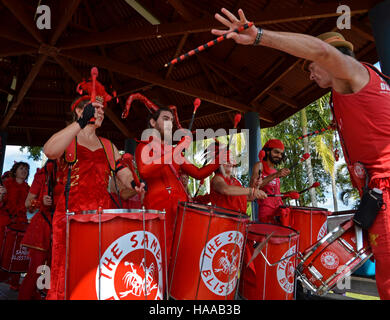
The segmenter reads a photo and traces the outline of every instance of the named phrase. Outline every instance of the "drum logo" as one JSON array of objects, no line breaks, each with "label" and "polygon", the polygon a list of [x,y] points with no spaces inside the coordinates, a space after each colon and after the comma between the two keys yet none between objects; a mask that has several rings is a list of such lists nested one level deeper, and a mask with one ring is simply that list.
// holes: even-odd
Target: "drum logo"
[{"label": "drum logo", "polygon": [[321,227],[317,236],[317,241],[323,238],[327,233],[327,221],[325,221],[323,225]]},{"label": "drum logo", "polygon": [[[296,251],[296,245],[294,245],[285,252],[281,259],[282,261],[277,266],[277,272],[276,270],[278,282],[281,288],[287,293],[292,293],[294,289],[295,266],[295,259],[293,255]],[[283,260],[283,259],[289,256],[291,256],[291,257],[285,260]]]},{"label": "drum logo", "polygon": [[235,288],[237,280],[241,254],[241,249],[243,246],[244,238],[241,232],[233,231],[226,231],[215,236],[207,243],[200,256],[199,265],[202,279],[207,288],[215,294],[221,296],[229,295]]},{"label": "drum logo", "polygon": [[338,256],[334,253],[330,251],[325,251],[321,256],[321,262],[324,267],[328,269],[335,269],[337,268],[339,264],[339,260]]},{"label": "drum logo", "polygon": [[102,300],[142,300],[146,299],[155,300],[163,298],[163,281],[162,254],[160,244],[154,234],[146,231],[136,231],[124,235],[114,241],[105,251],[100,260],[100,270],[98,265],[96,273],[96,296]]}]

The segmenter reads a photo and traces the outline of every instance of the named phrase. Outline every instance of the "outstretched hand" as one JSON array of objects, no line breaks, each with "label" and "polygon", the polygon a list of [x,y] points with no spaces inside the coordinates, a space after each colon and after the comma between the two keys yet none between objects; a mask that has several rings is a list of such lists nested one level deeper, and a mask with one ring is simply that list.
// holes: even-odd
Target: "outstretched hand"
[{"label": "outstretched hand", "polygon": [[224,25],[229,28],[228,30],[214,29],[211,30],[211,33],[215,35],[220,36],[228,33],[227,39],[233,39],[236,43],[246,45],[252,45],[256,39],[257,33],[257,29],[254,25],[247,29],[239,33],[232,32],[237,28],[249,22],[246,18],[242,9],[238,10],[239,19],[229,11],[222,7],[221,12],[228,18],[226,18],[218,13],[215,14],[215,18]]}]

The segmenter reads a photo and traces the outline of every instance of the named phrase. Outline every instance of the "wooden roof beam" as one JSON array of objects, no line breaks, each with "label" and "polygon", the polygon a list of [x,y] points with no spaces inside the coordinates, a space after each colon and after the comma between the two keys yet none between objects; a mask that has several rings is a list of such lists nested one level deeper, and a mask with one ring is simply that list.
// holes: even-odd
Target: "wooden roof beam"
[{"label": "wooden roof beam", "polygon": [[[191,33],[209,32],[213,28],[220,28],[223,26],[211,16],[203,19],[198,19],[186,22],[163,23],[155,26],[144,26],[137,28],[130,24],[123,24],[102,32],[88,33],[80,33],[79,35],[71,36],[61,41],[59,45],[60,49],[70,49],[117,43],[141,40],[145,39],[176,36]],[[337,7],[335,3],[323,3],[309,7],[265,10],[252,16],[246,17],[252,20],[255,24],[264,26],[271,24],[319,19],[338,16],[339,15],[336,11]],[[367,0],[355,1],[349,0],[345,0],[343,4],[351,6],[351,15],[366,13],[371,8],[373,1]]]},{"label": "wooden roof beam", "polygon": [[[62,51],[60,54],[76,60],[82,61],[88,64],[92,64],[103,68],[110,69],[115,72],[143,81],[190,96],[199,98],[206,101],[237,111],[244,112],[252,111],[254,110],[245,104],[210,92],[202,89],[191,87],[181,82],[169,79],[165,79],[158,74],[147,71],[137,66],[125,64],[112,59],[97,55],[92,52],[87,52],[79,50],[73,51]],[[272,115],[268,112],[260,112],[260,116],[264,121],[273,122]]]},{"label": "wooden roof beam", "polygon": [[37,27],[35,22],[32,18],[34,15],[33,8],[30,4],[23,0],[17,0],[19,1],[11,0],[0,0],[3,2],[4,6],[8,8],[12,13],[24,27],[35,39],[39,43],[43,43],[44,39],[42,35]]}]

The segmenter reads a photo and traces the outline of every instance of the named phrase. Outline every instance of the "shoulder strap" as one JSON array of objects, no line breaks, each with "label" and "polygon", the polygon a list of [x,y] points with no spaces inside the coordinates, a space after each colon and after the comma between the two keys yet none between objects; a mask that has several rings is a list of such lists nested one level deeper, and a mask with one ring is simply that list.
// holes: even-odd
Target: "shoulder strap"
[{"label": "shoulder strap", "polygon": [[77,158],[77,138],[76,136],[68,146],[65,151],[65,161],[69,164],[73,164],[76,162]]},{"label": "shoulder strap", "polygon": [[374,71],[390,85],[390,77],[386,75],[383,73],[373,65],[365,62],[362,62],[362,64],[368,67]]},{"label": "shoulder strap", "polygon": [[114,149],[112,142],[106,138],[98,137],[102,145],[108,162],[110,167],[111,172],[115,172],[116,168],[116,164],[115,160]]}]

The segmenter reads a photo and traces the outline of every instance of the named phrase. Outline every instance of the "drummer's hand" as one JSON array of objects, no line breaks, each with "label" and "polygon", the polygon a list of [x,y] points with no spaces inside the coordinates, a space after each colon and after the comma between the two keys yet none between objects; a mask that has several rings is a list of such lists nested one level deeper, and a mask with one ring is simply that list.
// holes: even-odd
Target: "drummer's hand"
[{"label": "drummer's hand", "polygon": [[4,196],[7,191],[5,187],[4,186],[0,186],[0,196]]},{"label": "drummer's hand", "polygon": [[43,198],[43,204],[46,206],[51,206],[52,204],[52,198],[50,196],[46,195],[44,195]]},{"label": "drummer's hand", "polygon": [[267,198],[267,194],[263,191],[259,189],[255,189],[254,196],[257,199],[263,199]]},{"label": "drummer's hand", "polygon": [[289,175],[290,174],[290,170],[287,168],[282,168],[282,169],[278,171],[278,177],[285,177]]},{"label": "drummer's hand", "polygon": [[262,183],[263,180],[261,176],[257,176],[259,177],[255,180],[254,185],[255,188],[259,188]]},{"label": "drummer's hand", "polygon": [[246,45],[252,45],[256,38],[258,30],[254,25],[247,29],[240,32],[241,33],[231,32],[235,29],[249,22],[246,18],[244,14],[243,10],[239,9],[238,11],[239,19],[226,9],[222,7],[221,11],[228,19],[219,14],[215,14],[215,18],[224,25],[229,28],[228,30],[214,29],[210,30],[212,34],[219,36],[229,33],[227,36],[227,39],[233,39],[236,43]]},{"label": "drummer's hand", "polygon": [[135,186],[135,190],[141,195],[141,197],[145,194],[146,190],[145,191],[146,186],[144,182],[141,182],[139,187],[137,186]]}]

